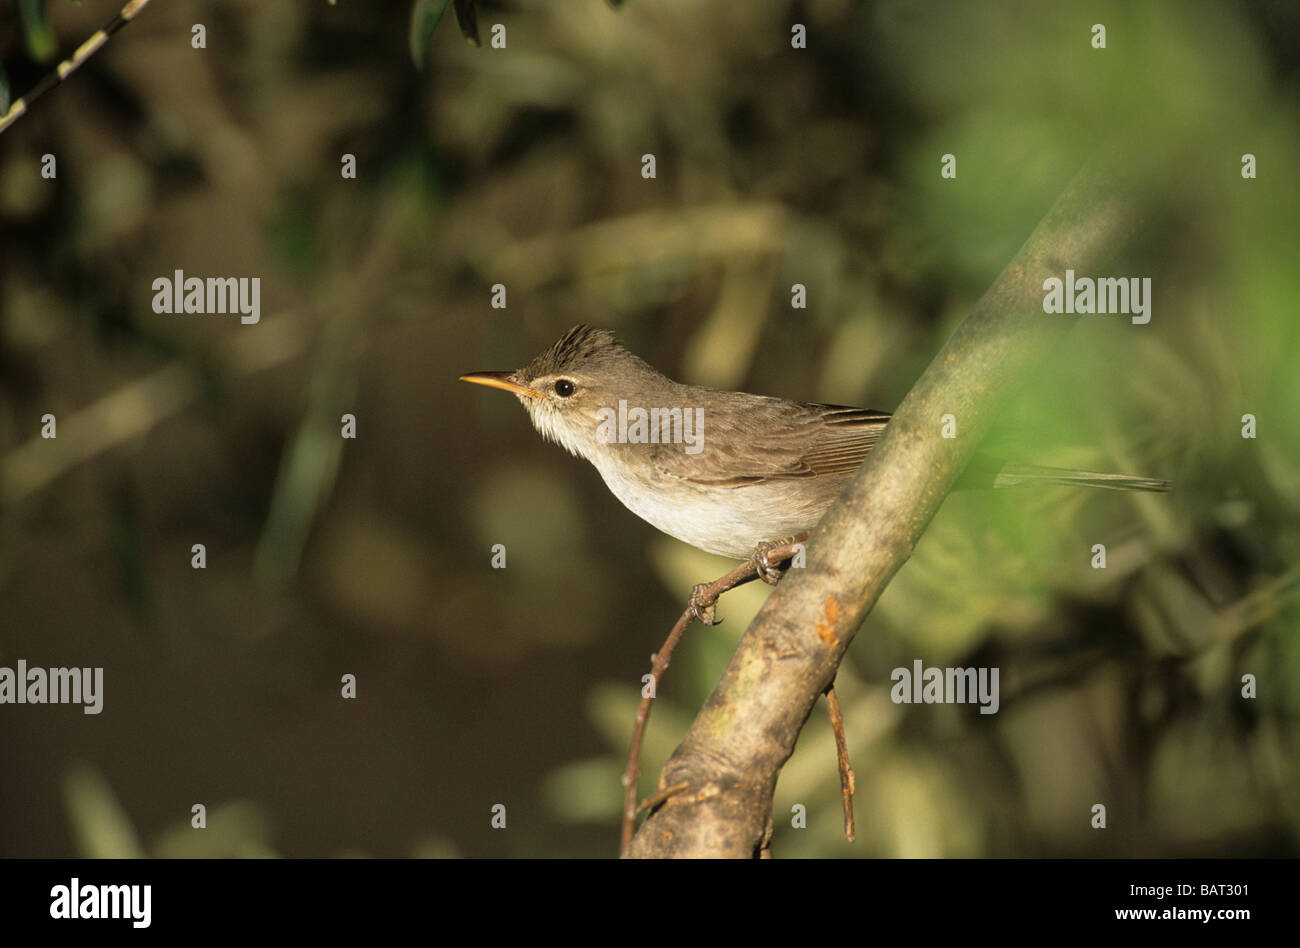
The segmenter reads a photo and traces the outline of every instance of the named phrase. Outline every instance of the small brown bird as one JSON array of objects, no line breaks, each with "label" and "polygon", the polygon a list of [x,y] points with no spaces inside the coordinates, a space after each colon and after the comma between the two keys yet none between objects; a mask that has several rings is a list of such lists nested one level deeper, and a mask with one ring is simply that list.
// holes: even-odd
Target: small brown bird
[{"label": "small brown bird", "polygon": [[[667,534],[708,552],[745,560],[762,545],[812,529],[862,464],[889,421],[888,413],[859,408],[802,402],[682,384],[671,380],[617,343],[612,333],[580,324],[524,367],[512,372],[481,372],[460,376],[465,381],[503,389],[517,395],[540,434],[593,463],[612,492],[628,509]],[[1006,487],[1049,484],[1161,492],[1171,489],[1165,480],[1000,462],[977,455],[958,487]]]}]

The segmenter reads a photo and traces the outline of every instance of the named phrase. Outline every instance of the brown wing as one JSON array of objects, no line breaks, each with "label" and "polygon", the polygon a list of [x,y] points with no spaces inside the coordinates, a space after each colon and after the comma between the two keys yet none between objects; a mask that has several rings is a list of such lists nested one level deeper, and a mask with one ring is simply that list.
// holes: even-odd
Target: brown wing
[{"label": "brown wing", "polygon": [[844,406],[798,403],[750,395],[746,411],[729,412],[727,417],[705,415],[703,435],[704,450],[695,456],[685,455],[678,446],[657,451],[656,461],[660,472],[693,484],[718,487],[737,487],[770,480],[847,474],[857,470],[889,420],[889,413]]},{"label": "brown wing", "polygon": [[823,410],[824,430],[800,459],[802,467],[807,469],[807,474],[793,474],[787,476],[816,476],[855,472],[880,436],[890,416],[886,413],[869,410],[839,406],[815,406]]}]

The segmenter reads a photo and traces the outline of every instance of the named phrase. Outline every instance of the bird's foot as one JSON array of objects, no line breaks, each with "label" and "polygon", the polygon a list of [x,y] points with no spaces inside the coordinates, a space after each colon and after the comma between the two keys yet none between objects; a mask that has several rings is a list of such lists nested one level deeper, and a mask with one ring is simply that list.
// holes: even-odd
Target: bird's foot
[{"label": "bird's foot", "polygon": [[799,553],[802,542],[809,536],[807,532],[776,540],[758,542],[748,561],[749,565],[763,581],[771,585],[776,585],[785,571],[781,564]]},{"label": "bird's foot", "polygon": [[722,621],[716,618],[715,607],[717,599],[716,595],[710,595],[707,591],[711,584],[705,583],[698,583],[693,589],[689,602],[689,609],[694,619],[708,626],[718,624]]}]

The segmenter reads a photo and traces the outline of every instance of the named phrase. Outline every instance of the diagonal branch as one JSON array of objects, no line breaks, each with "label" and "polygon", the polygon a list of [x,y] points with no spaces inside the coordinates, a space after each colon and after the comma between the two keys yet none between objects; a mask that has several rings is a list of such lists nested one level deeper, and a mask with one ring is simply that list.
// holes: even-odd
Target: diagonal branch
[{"label": "diagonal branch", "polygon": [[[1026,372],[1051,352],[1072,320],[1043,313],[1043,281],[1070,268],[1091,273],[1130,238],[1139,216],[1131,195],[1111,175],[1090,169],[1077,176],[913,387],[855,478],[808,540],[807,568],[789,571],[745,633],[719,683],[659,777],[658,789],[685,783],[688,789],[669,796],[644,822],[626,853],[631,857],[756,856],[770,837],[773,793],[777,779],[816,700],[829,685],[855,633],[893,575],[905,561],[984,434]],[[941,438],[941,417],[955,415],[958,438]]]},{"label": "diagonal branch", "polygon": [[4,115],[0,116],[0,133],[22,116],[36,100],[62,82],[107,43],[112,36],[143,10],[151,0],[128,0],[121,9],[106,26],[95,33],[78,47],[71,57],[61,62],[41,79],[35,87],[23,96],[13,102]]}]

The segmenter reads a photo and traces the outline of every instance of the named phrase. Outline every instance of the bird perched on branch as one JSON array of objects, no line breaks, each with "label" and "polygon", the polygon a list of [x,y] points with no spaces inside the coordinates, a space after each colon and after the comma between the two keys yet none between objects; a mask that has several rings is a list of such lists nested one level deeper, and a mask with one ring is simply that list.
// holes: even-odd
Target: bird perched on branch
[{"label": "bird perched on branch", "polygon": [[[889,413],[860,408],[810,403],[683,384],[671,380],[622,346],[610,332],[579,324],[520,370],[470,373],[460,379],[509,391],[520,400],[540,434],[593,463],[612,492],[628,509],[667,534],[705,551],[740,559],[751,558],[769,583],[779,574],[762,552],[814,527],[854,475],[889,423]],[[1005,488],[1046,484],[1158,492],[1169,491],[1170,481],[1005,462],[977,454],[956,486]]]}]

